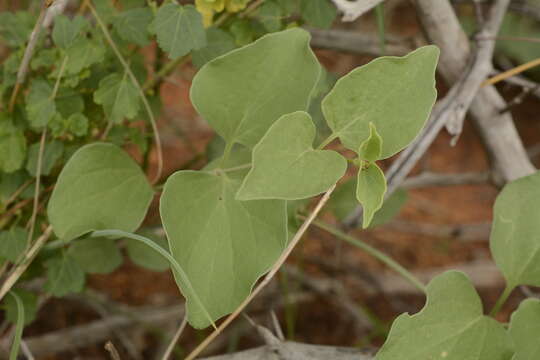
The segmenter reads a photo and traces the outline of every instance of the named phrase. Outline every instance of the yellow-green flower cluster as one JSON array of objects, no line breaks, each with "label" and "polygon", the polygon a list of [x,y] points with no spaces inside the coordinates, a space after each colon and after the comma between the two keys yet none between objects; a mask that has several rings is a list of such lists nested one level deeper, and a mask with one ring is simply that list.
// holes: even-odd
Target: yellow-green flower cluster
[{"label": "yellow-green flower cluster", "polygon": [[231,13],[235,13],[240,11],[244,9],[249,1],[250,0],[196,0],[195,3],[197,10],[202,14],[205,26],[207,27],[212,25],[214,14],[219,13],[226,11]]}]

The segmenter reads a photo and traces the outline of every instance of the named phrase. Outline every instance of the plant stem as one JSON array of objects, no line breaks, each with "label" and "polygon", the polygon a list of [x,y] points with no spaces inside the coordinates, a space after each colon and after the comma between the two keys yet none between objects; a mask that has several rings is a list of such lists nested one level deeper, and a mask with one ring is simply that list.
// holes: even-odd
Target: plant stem
[{"label": "plant stem", "polygon": [[494,306],[490,312],[489,315],[493,317],[499,312],[504,304],[508,299],[515,287],[507,284],[504,290],[496,302]]},{"label": "plant stem", "polygon": [[23,333],[25,318],[23,302],[17,294],[12,291],[8,292],[14,299],[16,303],[17,311],[17,320],[15,328],[15,333],[13,337],[13,341],[12,346],[10,352],[9,360],[17,360]]},{"label": "plant stem", "polygon": [[171,73],[177,67],[186,63],[190,58],[189,54],[185,56],[180,57],[167,63],[150,79],[146,81],[142,88],[145,92],[155,87],[158,82],[163,78]]},{"label": "plant stem", "polygon": [[185,314],[183,319],[178,329],[174,335],[162,358],[162,360],[168,360],[170,357],[177,343],[187,324],[187,314]]},{"label": "plant stem", "polygon": [[501,73],[493,77],[488,79],[482,83],[482,88],[489,85],[493,85],[499,82],[528,70],[540,65],[540,58],[536,59],[528,62],[511,69],[507,71]]},{"label": "plant stem", "polygon": [[366,243],[347,234],[336,228],[321,221],[315,220],[312,224],[332,234],[338,238],[347,242],[352,245],[361,249],[386,265],[407,280],[418,289],[424,293],[426,293],[426,286],[410,272],[390,257],[382,252]]},{"label": "plant stem", "polygon": [[381,3],[375,7],[375,11],[377,20],[377,24],[379,36],[381,55],[385,55],[386,53],[386,45],[385,26],[384,7],[384,3]]},{"label": "plant stem", "polygon": [[105,38],[130,78],[133,84],[137,89],[149,118],[153,130],[157,154],[157,172],[151,183],[153,184],[157,183],[161,176],[163,168],[163,159],[161,139],[158,132],[156,120],[155,119],[149,103],[142,88],[134,74],[113,40],[106,26],[90,0],[88,3],[88,7],[96,20],[103,33]]},{"label": "plant stem", "polygon": [[321,150],[325,148],[328,145],[339,136],[332,134],[324,140],[317,148],[317,150]]}]

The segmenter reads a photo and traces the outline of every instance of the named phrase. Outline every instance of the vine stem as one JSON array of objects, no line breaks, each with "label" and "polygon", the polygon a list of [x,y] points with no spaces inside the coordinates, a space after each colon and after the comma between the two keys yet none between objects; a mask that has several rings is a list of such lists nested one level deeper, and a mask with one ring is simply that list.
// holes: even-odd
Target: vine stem
[{"label": "vine stem", "polygon": [[[336,228],[321,221],[316,220],[313,221],[313,225],[330,233],[340,239],[345,241],[354,246],[359,248],[380,261],[400,275],[414,286],[425,294],[427,290],[425,285],[409,271],[402,266],[390,257],[384,253],[364,242],[347,234]],[[301,218],[305,218],[302,215]]]},{"label": "vine stem", "polygon": [[309,227],[313,222],[325,204],[326,204],[335,188],[335,183],[323,196],[319,201],[314,209],[304,222],[289,243],[287,247],[272,267],[268,273],[252,292],[239,306],[236,310],[232,313],[220,324],[218,328],[211,333],[206,339],[193,350],[184,360],[193,360],[235,319],[245,308],[270,282],[277,273]]},{"label": "vine stem", "polygon": [[530,69],[540,65],[540,58],[536,58],[538,59],[533,60],[511,69],[507,71],[501,73],[493,77],[488,79],[482,83],[482,87],[495,84],[506,79],[519,74]]},{"label": "vine stem", "polygon": [[162,360],[168,360],[172,353],[175,347],[175,346],[184,330],[187,325],[187,315],[184,315],[184,317],[178,329],[174,335],[165,352],[163,356],[162,355]]},{"label": "vine stem", "polygon": [[119,50],[102,20],[91,1],[88,2],[88,7],[96,20],[103,33],[105,38],[130,78],[133,84],[137,89],[146,111],[149,117],[153,132],[156,145],[157,157],[157,173],[150,183],[154,184],[157,183],[161,176],[163,169],[163,157],[161,140],[158,132],[156,120],[142,88],[127,62]]},{"label": "vine stem", "polygon": [[499,312],[504,304],[508,299],[515,287],[507,284],[504,290],[496,302],[494,306],[490,312],[489,315],[493,317]]},{"label": "vine stem", "polygon": [[9,360],[17,360],[22,338],[24,327],[25,317],[24,310],[24,306],[22,301],[18,295],[14,292],[10,291],[9,293],[14,299],[16,303],[17,311],[17,320],[15,328],[15,333],[13,337],[13,341],[12,346],[10,351]]}]

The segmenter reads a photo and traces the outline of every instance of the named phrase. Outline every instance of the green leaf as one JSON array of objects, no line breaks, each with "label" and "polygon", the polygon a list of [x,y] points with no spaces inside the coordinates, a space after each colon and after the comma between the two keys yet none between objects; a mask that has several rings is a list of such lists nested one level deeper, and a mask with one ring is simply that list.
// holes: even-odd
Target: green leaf
[{"label": "green leaf", "polygon": [[0,13],[0,37],[4,39],[9,47],[23,47],[29,39],[30,34],[32,30],[36,16],[25,11],[20,11],[15,13],[5,12]]},{"label": "green leaf", "polygon": [[102,62],[104,59],[105,51],[104,47],[95,41],[84,38],[80,38],[67,50],[66,55],[69,57],[65,69],[65,75],[75,75],[94,64]]},{"label": "green leaf", "polygon": [[115,73],[106,77],[100,81],[98,90],[94,93],[94,102],[102,105],[109,120],[115,123],[121,123],[124,118],[133,119],[137,114],[139,110],[140,102],[138,91],[126,74],[123,77]]},{"label": "green leaf", "polygon": [[27,95],[26,107],[29,124],[35,129],[40,129],[47,125],[49,121],[53,118],[56,112],[56,105],[53,98],[51,96],[53,92],[53,88],[48,82],[41,79],[38,79],[32,82],[30,93]]},{"label": "green leaf", "polygon": [[282,10],[280,6],[276,3],[271,1],[267,1],[258,9],[257,17],[264,27],[268,32],[275,32],[280,30],[282,26]]},{"label": "green leaf", "polygon": [[370,224],[375,214],[382,206],[387,187],[385,177],[383,171],[374,163],[365,163],[360,169],[358,173],[357,182],[356,197],[363,207],[363,228],[367,228]]},{"label": "green leaf", "polygon": [[45,264],[47,276],[44,286],[44,290],[56,297],[61,297],[73,293],[77,293],[83,290],[85,281],[85,276],[84,272],[74,258],[67,254],[62,254],[46,261]]},{"label": "green leaf", "polygon": [[121,253],[114,241],[102,238],[89,238],[76,241],[71,245],[67,253],[74,259],[84,272],[88,273],[107,274],[112,272],[115,270],[122,264],[123,260]]},{"label": "green leaf", "polygon": [[516,352],[512,360],[530,360],[540,358],[540,344],[538,341],[538,337],[540,333],[540,300],[530,298],[522,301],[517,310],[512,315],[508,332],[515,344]]},{"label": "green leaf", "polygon": [[57,183],[48,205],[48,212],[49,220],[55,233],[59,238],[67,241],[93,230],[116,229],[131,232],[137,228],[144,218],[153,195],[152,189],[138,165],[121,149],[112,144],[94,143],[82,147],[72,156],[59,175]]},{"label": "green leaf", "polygon": [[22,130],[13,125],[10,119],[4,118],[0,113],[0,170],[7,173],[11,173],[19,169],[23,166],[26,155],[26,139]]},{"label": "green leaf", "polygon": [[23,254],[27,247],[28,233],[21,227],[15,226],[8,230],[0,232],[0,257],[8,260],[12,262],[16,262],[21,254]]},{"label": "green leaf", "polygon": [[236,19],[231,25],[229,29],[230,33],[235,37],[235,43],[239,46],[244,46],[252,43],[256,35],[254,27],[252,21],[245,19]]},{"label": "green leaf", "polygon": [[236,48],[234,38],[228,33],[218,28],[211,27],[206,30],[207,42],[208,40],[207,46],[192,52],[192,63],[198,68],[200,68],[208,62],[219,56],[224,54]]},{"label": "green leaf", "polygon": [[88,118],[84,115],[80,113],[75,113],[70,116],[67,120],[67,130],[76,136],[85,136],[88,132],[89,123]]},{"label": "green leaf", "polygon": [[83,28],[88,24],[86,20],[81,16],[77,16],[71,21],[67,16],[60,14],[55,18],[54,22],[54,26],[52,36],[55,45],[65,50],[71,46],[75,41],[80,34]]},{"label": "green leaf", "polygon": [[174,60],[189,53],[190,51],[200,49],[206,46],[206,36],[201,14],[191,5],[182,6],[175,3],[168,3],[160,7],[151,26],[155,31],[159,46],[165,51],[169,53],[169,57]]},{"label": "green leaf", "polygon": [[360,159],[372,162],[380,159],[382,148],[383,143],[382,139],[378,133],[374,124],[370,123],[369,125],[370,131],[368,138],[362,143],[358,152]]},{"label": "green leaf", "polygon": [[55,98],[56,108],[59,114],[65,118],[67,118],[76,113],[80,113],[84,112],[85,108],[84,98],[82,97],[81,93],[69,88],[60,88],[56,97]]},{"label": "green leaf", "polygon": [[134,43],[140,46],[145,46],[150,42],[148,28],[153,19],[153,12],[148,8],[134,8],[120,13],[114,22],[114,27],[120,38],[128,42]]},{"label": "green leaf", "polygon": [[[12,197],[17,190],[22,186],[30,179],[28,175],[23,171],[18,171],[11,174],[3,173],[0,177],[0,204],[5,202]],[[2,209],[2,205],[0,205],[0,213]]]},{"label": "green leaf", "polygon": [[512,288],[519,285],[540,286],[540,243],[537,238],[540,233],[540,223],[539,219],[540,207],[540,171],[532,175],[521,178],[506,185],[498,196],[494,206],[494,217],[490,240],[490,247],[494,260],[506,279],[508,286]]},{"label": "green leaf", "polygon": [[381,57],[352,71],[337,82],[334,88],[323,101],[322,109],[329,126],[347,148],[357,151],[370,132],[369,125],[372,121],[383,141],[381,159],[388,158],[404,148],[413,141],[426,122],[436,98],[435,73],[439,52],[436,46],[424,46],[404,57]]},{"label": "green leaf", "polygon": [[376,212],[370,225],[371,228],[378,226],[384,225],[391,220],[396,217],[408,199],[408,193],[405,189],[401,189],[401,188],[394,191],[384,202],[380,210]]},{"label": "green leaf", "polygon": [[[153,271],[166,271],[170,266],[167,260],[163,256],[156,252],[152,251],[148,251],[148,246],[138,241],[130,239],[126,239],[126,244],[127,252],[130,258],[135,264]],[[168,243],[166,238],[159,236],[157,236],[150,231],[141,232],[141,234],[147,238],[153,241],[159,246],[163,248],[164,250],[169,251]]]},{"label": "green leaf", "polygon": [[[19,289],[14,290],[10,291],[16,293],[23,305],[24,309],[24,325],[27,325],[31,323],[35,320],[38,309],[38,298],[35,294],[25,290]],[[13,297],[8,296],[4,298],[4,302],[2,306],[5,311],[6,320],[10,321],[12,323],[17,323],[18,317],[18,310],[16,302]]]},{"label": "green leaf", "polygon": [[239,191],[237,196],[239,200],[273,199],[293,200],[312,197],[327,190],[343,176],[347,168],[347,161],[338,152],[327,150],[314,150],[312,145],[317,132],[309,114],[302,112],[296,112],[281,117],[278,121],[273,124],[265,135],[253,150],[253,164]]},{"label": "green leaf", "polygon": [[302,17],[309,25],[320,28],[330,28],[337,15],[337,11],[336,7],[332,4],[330,0],[301,0],[300,4]]},{"label": "green leaf", "polygon": [[[184,270],[203,304],[213,319],[217,319],[235,310],[240,303],[248,296],[255,281],[271,267],[283,251],[287,240],[286,223],[286,207],[284,201],[270,200],[244,202],[236,200],[235,196],[240,182],[227,177],[192,171],[181,171],[172,175],[166,182],[160,203],[160,212],[172,255]],[[209,321],[179,276],[175,275],[177,282],[187,300],[187,313],[190,324],[196,328],[202,328],[209,325]]]},{"label": "green leaf", "polygon": [[462,273],[455,271],[449,271],[433,279],[427,287],[427,301],[425,307],[416,315],[402,314],[395,320],[385,343],[376,356],[375,360],[412,360],[427,359],[462,360],[466,359],[483,360],[510,360],[513,353],[512,344],[503,326],[493,319],[483,315],[482,304],[480,299],[469,279]]},{"label": "green leaf", "polygon": [[[53,141],[46,143],[44,148],[44,152],[42,160],[41,175],[45,176],[49,175],[51,171],[61,158],[63,154],[64,148],[63,143],[59,141],[53,140]],[[37,172],[37,166],[39,153],[40,143],[38,142],[33,144],[29,147],[28,154],[28,158],[26,166],[27,171],[33,176],[36,176]]]},{"label": "green leaf", "polygon": [[274,122],[284,114],[307,109],[311,93],[318,79],[320,68],[316,58],[309,47],[310,34],[300,29],[293,29],[267,35],[247,46],[230,52],[207,63],[195,76],[191,89],[191,99],[197,110],[224,139],[228,143],[239,143],[252,148],[262,137]]}]

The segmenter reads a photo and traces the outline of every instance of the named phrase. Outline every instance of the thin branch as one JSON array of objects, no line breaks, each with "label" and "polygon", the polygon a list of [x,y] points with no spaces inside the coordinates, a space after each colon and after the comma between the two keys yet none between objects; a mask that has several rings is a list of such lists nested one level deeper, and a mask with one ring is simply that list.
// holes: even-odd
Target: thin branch
[{"label": "thin branch", "polygon": [[117,350],[114,345],[111,341],[108,341],[105,345],[104,347],[109,353],[112,360],[121,360],[121,358]]},{"label": "thin branch", "polygon": [[180,338],[187,324],[187,315],[184,315],[183,319],[180,325],[174,335],[165,352],[163,356],[162,355],[162,360],[168,360],[172,354],[176,345]]},{"label": "thin branch", "polygon": [[403,182],[402,187],[407,188],[416,188],[438,186],[454,186],[458,185],[481,184],[488,182],[491,176],[490,172],[476,172],[452,174],[447,174],[428,172],[423,172],[422,174],[408,178]]},{"label": "thin branch", "polygon": [[507,71],[501,73],[483,82],[482,86],[494,85],[495,84],[506,79],[522,73],[535,67],[540,66],[540,58],[536,59],[528,62],[511,69]]}]

